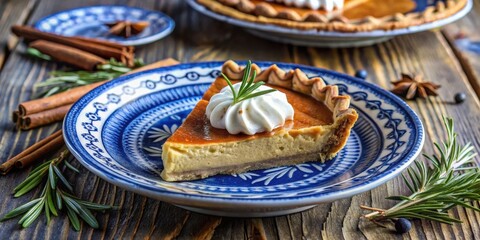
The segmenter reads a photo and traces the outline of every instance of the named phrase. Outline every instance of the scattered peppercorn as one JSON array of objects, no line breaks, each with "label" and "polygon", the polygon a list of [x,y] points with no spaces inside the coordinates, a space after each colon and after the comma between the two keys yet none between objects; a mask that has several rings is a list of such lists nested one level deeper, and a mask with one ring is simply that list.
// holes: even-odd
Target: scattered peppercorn
[{"label": "scattered peppercorn", "polygon": [[460,93],[455,94],[454,99],[457,104],[462,103],[466,100],[466,94],[462,92]]},{"label": "scattered peppercorn", "polygon": [[368,73],[365,69],[361,69],[356,71],[354,76],[358,78],[366,80],[365,79],[367,78],[368,74]]},{"label": "scattered peppercorn", "polygon": [[408,219],[404,218],[400,218],[395,221],[395,226],[396,232],[402,234],[408,232],[411,228],[411,223]]}]

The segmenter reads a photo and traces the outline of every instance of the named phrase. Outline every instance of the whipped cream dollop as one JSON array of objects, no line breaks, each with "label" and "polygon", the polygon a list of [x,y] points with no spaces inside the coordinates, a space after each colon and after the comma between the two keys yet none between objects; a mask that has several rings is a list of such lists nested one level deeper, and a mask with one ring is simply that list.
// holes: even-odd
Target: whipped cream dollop
[{"label": "whipped cream dollop", "polygon": [[[287,120],[292,120],[294,113],[293,107],[289,103],[285,94],[279,91],[275,91],[262,95],[244,100],[232,105],[233,101],[233,94],[229,86],[226,86],[218,93],[212,96],[206,108],[206,115],[213,127],[221,129],[225,129],[231,134],[245,133],[243,134],[253,135],[257,133],[273,130],[284,125]],[[272,88],[263,85],[253,92],[268,90]],[[233,84],[234,91],[238,92],[241,83]]]},{"label": "whipped cream dollop", "polygon": [[338,9],[342,9],[344,4],[344,0],[276,0],[276,2],[279,2],[284,4],[288,6],[293,6],[303,8],[309,8],[315,10],[317,10],[321,8],[325,9],[326,11],[330,11],[334,10],[335,6]]}]

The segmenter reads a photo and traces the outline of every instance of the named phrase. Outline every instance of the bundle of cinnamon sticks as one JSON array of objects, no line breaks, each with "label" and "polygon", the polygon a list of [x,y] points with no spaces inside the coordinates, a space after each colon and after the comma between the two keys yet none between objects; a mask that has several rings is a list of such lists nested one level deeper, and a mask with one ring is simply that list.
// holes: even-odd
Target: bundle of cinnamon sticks
[{"label": "bundle of cinnamon sticks", "polygon": [[[62,120],[74,102],[75,102],[81,97],[94,88],[106,82],[104,81],[103,81],[71,89],[48,97],[28,101],[20,103],[17,110],[13,112],[12,120],[16,125],[18,129],[26,130],[42,126]],[[165,66],[178,64],[179,62],[173,59],[169,58],[136,69],[125,74],[126,75],[137,72]]]},{"label": "bundle of cinnamon sticks", "polygon": [[92,70],[96,69],[98,65],[105,64],[109,59],[113,58],[129,67],[133,67],[135,58],[134,54],[135,48],[132,46],[125,46],[108,41],[81,37],[68,37],[40,31],[31,27],[15,25],[11,29],[14,34],[30,42],[29,47],[36,49],[58,61],[67,63],[73,66],[86,70]]},{"label": "bundle of cinnamon sticks", "polygon": [[[49,97],[25,102],[20,104],[18,110],[13,113],[13,119],[21,129],[29,129],[35,127],[42,126],[53,122],[62,120],[68,111],[72,104],[89,91],[94,88],[104,83],[104,81],[76,88]],[[38,160],[61,149],[64,145],[63,135],[61,129],[46,138],[36,143],[19,154],[0,165],[0,174],[6,174],[14,168],[23,168],[32,164]],[[136,69],[124,75],[142,71],[167,66],[175,65],[180,62],[169,58]]]}]

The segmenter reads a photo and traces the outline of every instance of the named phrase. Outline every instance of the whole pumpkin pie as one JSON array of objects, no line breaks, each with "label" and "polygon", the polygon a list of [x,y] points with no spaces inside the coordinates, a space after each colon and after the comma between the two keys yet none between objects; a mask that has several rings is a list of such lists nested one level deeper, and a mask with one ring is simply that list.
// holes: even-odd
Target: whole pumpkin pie
[{"label": "whole pumpkin pie", "polygon": [[448,17],[462,10],[466,5],[468,0],[440,0],[420,11],[416,11],[416,1],[412,0],[274,0],[195,0],[200,4],[215,12],[241,20],[263,24],[272,24],[290,28],[303,29],[309,30],[351,32],[398,29],[427,23]]},{"label": "whole pumpkin pie", "polygon": [[[216,79],[183,123],[163,145],[163,159],[164,169],[161,175],[165,181],[178,181],[199,179],[218,174],[231,174],[286,165],[292,165],[312,161],[325,161],[333,158],[344,146],[352,128],[358,117],[356,111],[350,107],[350,97],[345,95],[339,95],[337,86],[327,84],[319,77],[309,78],[299,69],[291,70],[286,72],[274,65],[262,71],[253,63],[252,70],[258,73],[252,82],[264,81],[268,87],[283,93],[294,112],[290,119],[285,120],[283,125],[267,131],[246,134],[242,133],[233,134],[228,130],[212,126],[212,115],[208,116],[207,112],[212,112],[208,103],[219,102],[215,95],[225,91],[228,82],[222,77]],[[232,79],[233,84],[244,77],[244,68],[231,61],[227,61],[222,68],[222,72],[226,78]],[[266,111],[272,116],[282,112],[276,104],[271,110],[265,109],[245,118],[257,118]],[[234,114],[242,117],[253,105],[246,105],[246,107],[235,109]],[[240,127],[245,124],[234,122],[233,128]],[[220,117],[224,117],[225,112],[220,112]]]}]

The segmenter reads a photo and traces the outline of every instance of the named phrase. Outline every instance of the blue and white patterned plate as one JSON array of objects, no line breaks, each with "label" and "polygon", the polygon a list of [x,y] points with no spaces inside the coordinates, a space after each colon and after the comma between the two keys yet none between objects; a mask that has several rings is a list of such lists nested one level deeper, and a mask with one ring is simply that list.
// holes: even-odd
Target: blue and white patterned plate
[{"label": "blue and white patterned plate", "polygon": [[[66,36],[79,36],[104,39],[116,42],[125,45],[144,45],[158,40],[168,35],[173,31],[175,24],[171,18],[161,12],[126,6],[114,5],[106,5],[102,6],[91,6],[67,10],[50,15],[39,20],[35,23],[34,27],[40,30]],[[109,28],[104,24],[123,20],[127,20],[132,22],[145,21],[149,22],[149,26],[140,33],[136,35],[126,38],[119,36],[108,34]]]},{"label": "blue and white patterned plate", "polygon": [[[164,182],[159,175],[162,169],[162,143],[178,128],[213,80],[220,74],[222,62],[205,62],[184,64],[156,69],[118,78],[95,89],[76,102],[65,118],[63,129],[67,146],[78,160],[88,169],[107,181],[134,192],[177,205],[194,211],[225,216],[271,216],[292,213],[307,209],[321,203],[352,196],[373,188],[396,176],[411,163],[421,150],[424,139],[424,131],[420,120],[404,101],[390,93],[370,83],[342,74],[317,68],[293,64],[275,63],[283,69],[301,68],[309,77],[320,76],[330,84],[337,84],[342,94],[353,96],[351,105],[359,112],[359,118],[345,147],[336,158],[323,164],[316,162],[249,172],[241,174],[216,176],[201,180],[182,182]],[[271,66],[271,62],[255,62],[261,67]]]},{"label": "blue and white patterned plate", "polygon": [[[259,37],[278,42],[302,46],[325,47],[337,48],[348,47],[354,47],[367,46],[386,41],[396,36],[424,31],[440,27],[455,21],[466,15],[473,8],[473,1],[469,0],[465,7],[458,12],[449,17],[421,25],[387,31],[379,30],[364,32],[358,32],[350,33],[330,31],[304,30],[288,28],[276,25],[268,24],[262,24],[241,20],[223,15],[215,12],[196,2],[196,0],[187,0],[190,6],[203,14],[218,20],[237,26],[241,27],[252,34]],[[435,4],[439,0],[415,0],[417,5],[415,12],[422,11],[428,6]]]}]

